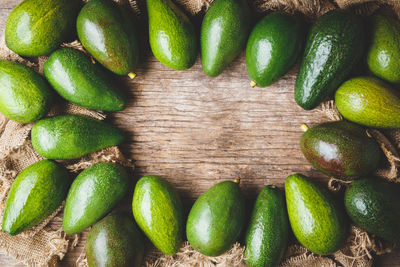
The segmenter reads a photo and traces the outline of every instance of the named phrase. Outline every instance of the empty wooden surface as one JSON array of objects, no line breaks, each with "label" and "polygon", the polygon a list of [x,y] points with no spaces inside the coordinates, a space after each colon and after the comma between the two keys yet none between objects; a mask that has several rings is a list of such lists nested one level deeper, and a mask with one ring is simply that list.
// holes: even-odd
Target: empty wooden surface
[{"label": "empty wooden surface", "polygon": [[[301,123],[313,124],[327,120],[318,110],[306,112],[297,106],[293,99],[293,88],[297,67],[273,86],[266,88],[250,88],[243,52],[218,78],[209,78],[202,71],[199,60],[189,71],[174,71],[167,68],[150,56],[137,68],[137,77],[133,81],[123,78],[129,97],[129,106],[123,111],[110,115],[110,120],[126,131],[127,141],[120,147],[126,156],[135,160],[137,167],[135,176],[139,177],[145,174],[158,174],[168,179],[185,199],[192,200],[216,182],[241,176],[241,186],[248,198],[254,198],[264,185],[271,184],[282,184],[285,177],[294,172],[300,172],[317,178],[323,176],[311,168],[301,153],[298,145],[301,134],[299,127]],[[0,37],[3,38],[5,21],[9,12],[21,0],[0,0]],[[400,250],[377,258],[377,266],[400,266]],[[74,266],[84,246],[84,242],[80,242],[77,248],[68,253],[62,262],[62,266]],[[0,266],[21,266],[2,252],[0,252]],[[56,222],[54,226],[59,226],[62,222]]]}]

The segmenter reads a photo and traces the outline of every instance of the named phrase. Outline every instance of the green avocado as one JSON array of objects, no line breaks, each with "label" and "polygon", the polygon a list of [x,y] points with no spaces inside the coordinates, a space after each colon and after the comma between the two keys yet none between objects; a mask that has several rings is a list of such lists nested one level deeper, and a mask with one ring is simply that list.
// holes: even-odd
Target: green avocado
[{"label": "green avocado", "polygon": [[48,60],[45,63],[43,68],[45,76],[56,91],[65,99],[77,105],[92,109],[108,111],[119,111],[124,109],[125,103],[124,97],[116,86],[117,86],[107,71],[97,64],[92,64],[91,59],[82,52],[69,48],[62,48],[52,53]]},{"label": "green avocado", "polygon": [[145,247],[144,242],[144,238],[140,230],[137,226],[132,217],[122,213],[120,214],[116,213],[108,216],[93,226],[89,232],[86,240],[85,249],[88,265],[90,267],[96,267],[100,266],[107,267],[141,267],[144,256]]},{"label": "green avocado", "polygon": [[348,120],[356,123],[370,127],[378,128],[395,129],[400,128],[400,96],[399,92],[386,83],[374,77],[358,77],[349,80],[342,84],[335,94],[335,102],[338,110],[343,117]]},{"label": "green avocado", "polygon": [[365,34],[364,23],[360,17],[347,10],[335,10],[322,15],[311,28],[310,32],[307,39],[306,46],[303,58],[296,81],[295,88],[295,99],[298,105],[307,110],[313,109],[326,99],[332,95],[339,86],[346,78],[358,63],[363,55],[365,43]]},{"label": "green avocado", "polygon": [[164,254],[171,255],[177,253],[183,241],[184,230],[182,204],[179,196],[176,191],[172,188],[170,184],[158,177],[159,176],[143,176],[137,183],[135,187],[132,204],[133,215],[138,225],[154,245]]},{"label": "green avocado", "polygon": [[305,31],[304,26],[300,19],[286,13],[276,12],[268,15],[258,22],[252,31],[247,43],[246,54],[246,62],[247,70],[253,86],[257,85],[263,87],[271,85],[288,72],[296,62],[299,57],[303,47],[305,36]]},{"label": "green avocado", "polygon": [[7,47],[20,55],[31,57],[48,55],[57,48],[60,44],[68,39],[74,33],[75,21],[81,5],[81,0],[25,0],[12,10],[7,20],[5,30],[5,39]]},{"label": "green avocado", "polygon": [[68,193],[65,205],[62,226],[65,233],[70,234],[76,234],[81,232],[91,225],[95,223],[103,217],[123,198],[127,191],[129,183],[128,175],[124,168],[113,163],[103,163],[95,164],[81,172],[76,178],[72,184]]},{"label": "green avocado", "polygon": [[51,88],[43,77],[32,69],[22,64],[4,60],[0,60],[0,112],[8,118],[20,123],[27,123],[35,121],[43,117],[49,110],[53,100],[53,96]]},{"label": "green avocado", "polygon": [[196,201],[190,211],[187,222],[186,231],[187,238],[191,246],[200,253],[209,256],[218,256],[230,249],[241,233],[245,222],[245,202],[239,186],[239,181],[235,180],[234,182],[230,181],[221,182],[213,186],[200,196]]},{"label": "green avocado", "polygon": [[384,239],[399,245],[400,243],[400,191],[398,185],[391,183],[380,178],[367,178],[354,181],[347,189],[345,195],[345,205],[347,213],[355,224],[365,231],[372,233]]},{"label": "green avocado", "polygon": [[161,63],[170,68],[178,70],[184,70],[190,68],[194,63],[197,57],[198,47],[196,33],[194,26],[184,12],[177,7],[171,0],[146,0],[147,6],[149,25],[149,38],[151,49],[154,55]]},{"label": "green avocado", "polygon": [[288,244],[289,224],[284,193],[275,186],[266,186],[259,194],[255,203],[245,238],[245,249],[244,256],[246,264],[250,267],[269,267],[278,266],[286,250]]},{"label": "green avocado", "polygon": [[218,76],[226,67],[241,51],[245,45],[250,31],[251,23],[251,13],[246,0],[216,0],[211,5],[205,15],[201,28],[201,34],[200,38],[201,42],[201,57],[202,67],[205,73],[212,77]]},{"label": "green avocado", "polygon": [[366,129],[358,125],[345,121],[337,121],[319,124],[307,130],[301,138],[300,145],[302,151],[307,160],[316,168],[329,176],[344,180],[353,180],[364,176],[376,170],[380,162],[381,156],[381,151],[377,142],[367,134]]},{"label": "green avocado", "polygon": [[328,191],[321,188],[308,178],[300,174],[293,174],[288,177],[285,182],[286,201],[290,224],[294,234],[299,242],[310,251],[317,254],[326,255],[331,254],[340,249],[344,244],[348,226],[344,210],[336,202],[332,195]]},{"label": "green avocado", "polygon": [[375,75],[391,83],[400,83],[400,45],[399,47],[400,39],[400,22],[393,18],[381,15],[374,15],[372,18],[372,25],[371,30],[372,34],[371,41],[367,56],[367,60],[369,68]]},{"label": "green avocado", "polygon": [[139,46],[136,26],[132,18],[134,14],[125,7],[117,4],[110,0],[91,0],[83,7],[79,14],[77,21],[77,31],[79,39],[87,51],[106,68],[115,73],[121,75],[127,75],[136,67],[139,57]]},{"label": "green avocado", "polygon": [[62,160],[79,158],[85,155],[102,149],[120,144],[123,140],[123,135],[121,131],[113,126],[101,121],[81,115],[75,115],[70,114],[66,115],[62,115],[46,118],[39,121],[33,126],[31,133],[31,138],[32,144],[37,153],[45,158]]},{"label": "green avocado", "polygon": [[16,235],[40,223],[49,216],[61,205],[67,194],[71,180],[69,174],[65,168],[55,162],[48,160],[42,160],[29,166],[19,173],[11,187],[7,200],[4,212],[2,227],[2,231],[12,235]]}]

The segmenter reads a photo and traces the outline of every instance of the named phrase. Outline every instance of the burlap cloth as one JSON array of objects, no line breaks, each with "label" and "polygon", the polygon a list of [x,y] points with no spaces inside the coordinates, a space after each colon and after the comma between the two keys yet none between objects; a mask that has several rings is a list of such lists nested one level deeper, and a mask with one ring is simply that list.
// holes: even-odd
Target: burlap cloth
[{"label": "burlap cloth", "polygon": [[[69,250],[79,243],[79,235],[67,236],[61,230],[62,206],[39,225],[17,236],[12,237],[5,233],[0,232],[0,248],[20,262],[32,266],[56,266]],[[372,266],[374,256],[392,251],[391,246],[352,225],[347,242],[345,247],[331,256],[325,257],[313,254],[298,244],[294,244],[289,247],[281,264],[282,267],[295,266],[316,266],[321,267],[346,266]],[[8,192],[13,181],[18,173],[27,166],[42,159],[34,150],[31,144],[29,135],[33,124],[20,124],[8,120],[0,114],[0,217],[2,215]],[[378,1],[356,0],[254,0],[249,2],[256,11],[261,12],[272,10],[284,10],[290,12],[300,12],[313,19],[330,10],[337,8],[347,8],[354,5],[358,13],[370,14],[381,6],[388,6],[400,15],[400,0],[384,0]],[[244,247],[237,242],[231,250],[221,256],[212,258],[204,256],[194,251],[188,243],[184,243],[179,252],[173,256],[161,255],[155,248],[149,247],[144,266],[148,267],[165,266],[181,267],[185,266],[202,267],[244,266],[243,257]],[[367,131],[379,142],[387,160],[377,172],[378,176],[398,182],[398,168],[400,160],[397,150],[400,146],[400,131],[386,131],[382,133],[376,130],[371,129]],[[131,161],[126,159],[116,146],[89,155],[77,161],[66,161],[60,162],[72,172],[78,172],[97,162],[104,161],[112,161],[131,168],[135,167]],[[20,62],[42,72],[43,63],[47,58],[41,57],[32,62],[23,59],[6,48],[4,44],[4,35],[1,35],[0,46],[0,58]],[[101,112],[92,111],[70,104],[59,104],[50,111],[49,115],[67,113],[82,114],[103,120],[107,115]],[[190,14],[197,14],[206,10],[213,0],[177,0]],[[321,116],[325,115],[332,120],[341,120],[342,118],[336,109],[333,101],[327,101],[320,106]],[[340,191],[345,185],[338,181],[332,179],[327,186],[334,192]],[[129,3],[135,11],[140,13],[140,4],[133,0],[124,0]],[[88,265],[83,253],[75,265],[83,267]],[[71,47],[82,49],[78,42],[64,45]]]}]

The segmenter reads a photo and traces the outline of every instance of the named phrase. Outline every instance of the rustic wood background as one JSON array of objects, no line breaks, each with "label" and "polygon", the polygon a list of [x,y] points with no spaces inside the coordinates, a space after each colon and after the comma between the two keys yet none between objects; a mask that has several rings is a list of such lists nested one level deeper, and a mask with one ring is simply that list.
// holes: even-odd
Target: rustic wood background
[{"label": "rustic wood background", "polygon": [[[145,174],[158,174],[168,179],[185,199],[191,200],[217,182],[239,176],[241,180],[241,186],[248,198],[254,198],[264,185],[271,184],[283,184],[284,178],[294,172],[300,172],[321,179],[322,175],[311,168],[300,151],[298,142],[302,133],[298,127],[303,123],[313,124],[326,120],[319,110],[306,112],[296,105],[293,98],[293,89],[297,67],[273,86],[266,88],[250,88],[246,70],[244,52],[218,78],[209,78],[202,71],[199,59],[189,71],[176,71],[168,69],[150,55],[137,69],[137,77],[132,81],[125,79],[129,92],[129,105],[124,111],[112,114],[109,119],[127,132],[127,141],[120,147],[126,156],[135,160],[137,167],[135,176],[139,177]],[[22,0],[0,0],[0,38],[3,38],[5,22],[9,12]],[[377,258],[377,266],[384,267],[400,266],[400,251],[398,248],[394,253]],[[76,260],[82,251],[85,242],[80,242],[79,246],[67,254],[62,263],[63,266],[75,266]],[[0,251],[0,266],[22,266],[9,257]],[[60,221],[54,226],[60,226]]]}]

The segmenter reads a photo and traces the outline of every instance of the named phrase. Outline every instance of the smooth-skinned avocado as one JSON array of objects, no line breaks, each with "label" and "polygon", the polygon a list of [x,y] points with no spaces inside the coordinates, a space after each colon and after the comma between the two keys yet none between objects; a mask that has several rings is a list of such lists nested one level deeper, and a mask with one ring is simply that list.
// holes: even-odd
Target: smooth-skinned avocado
[{"label": "smooth-skinned avocado", "polygon": [[77,105],[91,109],[107,111],[119,111],[124,109],[125,103],[124,97],[108,72],[98,64],[92,64],[91,59],[81,51],[69,48],[63,48],[53,52],[49,58],[44,64],[43,68],[44,74],[47,79],[56,91],[65,99]]},{"label": "smooth-skinned avocado", "polygon": [[241,51],[245,45],[250,31],[251,23],[251,12],[246,0],[216,0],[211,5],[207,11],[203,20],[201,28],[200,43],[201,41],[201,57],[202,67],[205,73],[212,77],[218,76],[226,67]]},{"label": "smooth-skinned avocado", "polygon": [[80,158],[85,155],[102,149],[120,144],[123,140],[123,133],[118,129],[111,125],[96,119],[81,115],[67,114],[69,115],[62,115],[46,118],[39,121],[33,126],[31,133],[31,138],[32,144],[36,152],[45,158],[63,160]]},{"label": "smooth-skinned avocado", "polygon": [[161,63],[170,68],[178,70],[182,70],[189,69],[194,63],[196,59],[198,51],[197,35],[194,26],[185,13],[170,0],[146,0],[147,5],[149,29],[149,39],[151,49],[154,55]]},{"label": "smooth-skinned avocado", "polygon": [[12,235],[16,235],[40,223],[54,212],[61,204],[66,197],[71,180],[70,176],[67,170],[59,164],[49,160],[42,160],[29,166],[19,173],[12,185],[8,196],[4,213],[2,225],[2,231]]},{"label": "smooth-skinned avocado", "polygon": [[66,200],[63,217],[63,229],[66,234],[76,234],[81,232],[91,225],[95,223],[107,214],[123,198],[127,191],[129,183],[128,174],[124,168],[116,164],[103,162],[95,164],[81,172],[75,179],[71,186]]},{"label": "smooth-skinned avocado", "polygon": [[139,50],[137,26],[132,17],[135,15],[126,7],[109,0],[91,0],[83,7],[78,16],[76,25],[79,39],[82,44],[89,53],[106,68],[115,73],[121,75],[127,75],[131,73],[137,65],[139,57]]},{"label": "smooth-skinned avocado", "polygon": [[344,121],[336,121],[334,122],[328,122],[319,124],[309,129],[305,126],[307,128],[300,141],[300,146],[303,153],[307,160],[316,168],[329,176],[344,180],[353,180],[364,176],[376,170],[380,162],[382,152],[378,144],[367,132],[365,128],[350,122]]},{"label": "smooth-skinned avocado", "polygon": [[294,234],[299,242],[305,247],[316,254],[326,255],[331,254],[340,249],[344,244],[348,226],[344,210],[338,204],[331,194],[326,190],[322,189],[308,178],[300,174],[292,174],[285,181],[285,188],[287,207],[290,224]]},{"label": "smooth-skinned avocado", "polygon": [[183,241],[184,228],[182,204],[179,196],[169,183],[157,176],[148,175],[140,178],[135,187],[132,203],[132,209],[135,220],[141,229],[153,244],[164,254],[171,255],[177,253]]},{"label": "smooth-skinned avocado", "polygon": [[335,95],[335,101],[337,109],[344,118],[348,120],[368,127],[390,129],[395,129],[400,128],[400,93],[388,84],[377,78],[373,77],[357,77],[347,81],[340,86]]},{"label": "smooth-skinned avocado", "polygon": [[218,183],[210,188],[198,198],[192,207],[189,214],[186,227],[186,233],[188,241],[193,248],[202,254],[208,256],[218,256],[230,249],[241,233],[245,222],[245,206],[244,199],[239,186],[239,180],[237,179],[234,181],[226,181]]},{"label": "smooth-skinned avocado", "polygon": [[266,16],[256,24],[251,33],[248,40],[246,50],[246,62],[247,70],[253,86],[265,87],[271,85],[288,72],[294,65],[301,54],[305,38],[305,28],[302,22],[298,17],[282,12],[275,12]]},{"label": "smooth-skinned avocado", "polygon": [[82,2],[78,0],[25,0],[12,10],[7,20],[5,30],[5,40],[7,47],[19,55],[31,57],[48,55],[58,47],[63,42],[73,35],[75,28],[75,22]]},{"label": "smooth-skinned avocado", "polygon": [[326,99],[331,96],[359,62],[363,54],[365,47],[365,33],[364,24],[361,18],[350,11],[346,10],[333,10],[321,16],[311,28],[306,42],[306,46],[295,85],[295,99],[298,105],[307,110],[313,109]]},{"label": "smooth-skinned avocado", "polygon": [[398,185],[386,181],[382,178],[370,177],[357,180],[350,184],[345,193],[345,205],[347,213],[354,223],[362,229],[366,231],[374,234],[384,239],[392,242],[396,244],[400,244],[400,189]]},{"label": "smooth-skinned avocado", "polygon": [[289,226],[285,197],[283,191],[273,185],[264,187],[258,196],[254,206],[245,239],[245,249],[244,256],[247,266],[252,267],[270,267],[277,266],[281,260],[286,250],[288,244]]},{"label": "smooth-skinned avocado", "polygon": [[108,267],[141,267],[144,256],[145,245],[143,235],[132,217],[122,213],[116,213],[106,217],[94,225],[89,232],[86,240],[85,249],[88,265],[90,267],[95,267],[99,266]]}]

